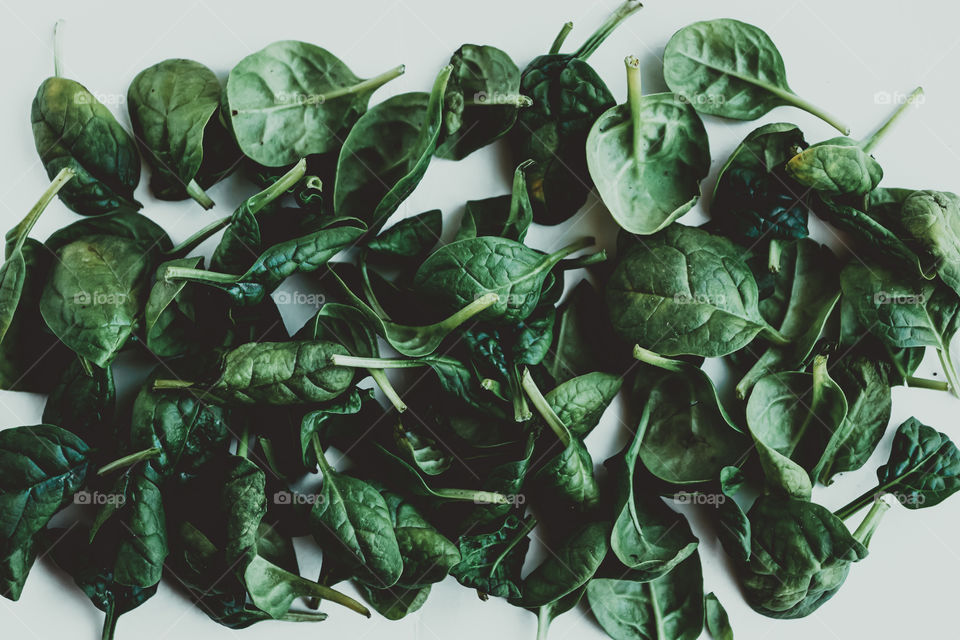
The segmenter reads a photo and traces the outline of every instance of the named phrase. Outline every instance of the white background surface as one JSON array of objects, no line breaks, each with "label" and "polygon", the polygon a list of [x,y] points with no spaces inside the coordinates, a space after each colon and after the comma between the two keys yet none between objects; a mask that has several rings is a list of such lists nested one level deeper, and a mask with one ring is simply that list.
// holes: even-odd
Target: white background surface
[{"label": "white background surface", "polygon": [[[319,44],[342,58],[360,76],[368,77],[403,62],[407,73],[374,95],[375,103],[398,91],[427,90],[439,68],[462,42],[499,45],[522,67],[534,56],[545,51],[564,20],[576,22],[567,49],[575,48],[618,2],[512,1],[282,2],[16,2],[0,2],[0,46],[3,52],[4,88],[0,108],[0,228],[9,228],[24,214],[48,183],[35,152],[29,125],[30,102],[39,83],[52,73],[51,32],[56,18],[68,19],[64,42],[64,75],[80,81],[108,103],[123,123],[130,122],[121,99],[137,71],[167,57],[186,57],[202,61],[223,76],[243,57],[277,39],[299,39]],[[886,171],[884,185],[960,190],[960,104],[958,10],[952,4],[930,0],[861,2],[740,0],[735,2],[649,0],[648,6],[619,29],[590,60],[620,101],[625,97],[622,60],[627,53],[641,56],[646,93],[664,90],[659,56],[672,32],[691,21],[732,16],[765,28],[782,51],[793,90],[850,123],[855,137],[866,136],[891,110],[876,93],[905,94],[922,83],[927,98],[876,151]],[[706,535],[701,543],[706,590],[715,590],[728,610],[738,639],[953,637],[956,624],[960,497],[938,507],[914,513],[894,506],[871,543],[871,556],[854,567],[840,594],[811,617],[800,621],[772,621],[752,612],[743,601],[716,541]],[[322,626],[263,623],[240,633],[221,628],[166,585],[151,602],[121,618],[118,638],[392,638],[534,638],[536,617],[499,601],[482,602],[450,579],[435,589],[424,609],[400,623],[364,619],[334,606]],[[42,560],[34,569],[20,603],[0,599],[0,635],[6,638],[98,638],[103,617],[66,578]],[[436,160],[401,214],[441,207],[449,220],[459,219],[464,201],[508,192],[511,170],[504,148],[497,144],[459,163]],[[219,206],[207,214],[191,203],[161,204],[148,195],[146,169],[136,196],[146,204],[144,212],[166,227],[176,242],[215,217],[228,214],[253,188],[236,178],[209,190]],[[781,108],[756,123],[733,123],[706,117],[715,169],[703,188],[709,194],[717,170],[739,139],[759,124],[782,120],[796,121],[813,141],[836,135],[827,125],[795,109]],[[913,415],[954,437],[960,436],[957,419],[960,401],[938,392],[894,389],[894,425]],[[531,244],[546,250],[558,245],[561,238],[595,233],[609,245],[614,229],[602,205],[549,232],[532,234]],[[814,499],[834,509],[873,485],[874,471],[889,452],[890,434],[866,468],[814,493]],[[0,428],[38,423],[43,408],[41,396],[0,392]],[[598,463],[621,446],[629,433],[614,409],[587,442]],[[582,607],[557,619],[550,634],[553,640],[603,638],[604,634]],[[55,200],[33,234],[39,239],[76,218]],[[317,557],[303,557],[305,575],[316,575]],[[842,247],[832,232],[817,228],[816,237]],[[920,374],[932,376],[937,365],[929,357]],[[703,218],[699,208],[683,221],[696,224]]]}]

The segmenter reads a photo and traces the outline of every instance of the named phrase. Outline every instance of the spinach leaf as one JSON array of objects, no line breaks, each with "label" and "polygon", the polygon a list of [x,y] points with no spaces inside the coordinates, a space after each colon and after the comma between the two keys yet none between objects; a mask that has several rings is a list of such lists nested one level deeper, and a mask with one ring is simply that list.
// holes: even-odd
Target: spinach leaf
[{"label": "spinach leaf", "polygon": [[520,92],[532,99],[533,104],[519,112],[509,140],[515,164],[529,159],[535,162],[528,175],[529,190],[536,222],[543,224],[557,224],[573,216],[585,202],[591,187],[585,152],[586,140],[594,121],[608,109],[615,106],[615,100],[606,85],[587,60],[620,23],[643,6],[638,1],[629,0],[619,6],[595,32],[573,54],[558,54],[564,38],[559,38],[548,54],[539,56],[529,63],[521,75]]},{"label": "spinach leaf", "polygon": [[242,275],[237,275],[173,266],[168,266],[162,277],[169,282],[184,280],[203,284],[221,289],[236,303],[242,306],[256,305],[262,301],[266,294],[276,289],[287,278],[297,273],[310,273],[325,265],[334,256],[352,245],[365,233],[365,229],[348,224],[344,226],[328,227],[308,235],[282,242],[265,250]]},{"label": "spinach leaf", "polygon": [[400,580],[403,570],[403,559],[388,505],[378,491],[368,483],[333,470],[320,451],[318,438],[314,437],[314,446],[324,481],[321,490],[320,498],[311,511],[310,518],[312,532],[317,540],[331,544],[342,551],[335,561],[338,565],[355,572],[365,582],[376,588],[389,588]]},{"label": "spinach leaf", "polygon": [[[781,252],[781,270],[775,277],[775,297],[781,294],[788,302],[779,323],[778,332],[792,341],[787,347],[770,347],[761,355],[736,386],[736,392],[739,398],[746,398],[752,386],[765,375],[799,368],[808,361],[840,296],[839,265],[834,255],[828,248],[808,239],[803,239],[794,243],[783,245]],[[765,307],[761,304],[761,314]]]},{"label": "spinach leaf", "polygon": [[885,432],[891,416],[891,400],[890,383],[886,367],[872,359],[854,354],[849,354],[833,367],[831,372],[847,400],[848,408],[846,416],[838,429],[831,437],[816,469],[819,481],[828,485],[837,473],[859,469],[865,464],[879,443]]},{"label": "spinach leaf", "polygon": [[643,432],[638,430],[631,443],[619,454],[605,463],[610,471],[615,483],[614,511],[615,519],[610,540],[611,549],[620,562],[634,571],[638,579],[651,580],[670,572],[677,565],[696,551],[699,542],[694,537],[684,516],[673,511],[657,496],[649,496],[638,490],[642,479],[636,468],[643,440]]},{"label": "spinach leaf", "polygon": [[416,258],[424,256],[435,246],[442,233],[442,214],[440,210],[432,210],[402,220],[395,225],[382,232],[367,244],[367,249],[373,253],[388,258]]},{"label": "spinach leaf", "polygon": [[103,640],[113,640],[119,618],[124,614],[138,607],[154,596],[157,590],[157,584],[146,588],[124,585],[117,581],[111,568],[114,550],[107,537],[99,538],[91,546],[86,528],[82,526],[75,526],[69,529],[48,529],[44,534],[46,551],[58,567],[68,574],[97,608],[106,614],[102,636]]},{"label": "spinach leaf", "polygon": [[160,581],[168,551],[166,518],[160,488],[161,477],[153,470],[149,463],[141,463],[129,469],[117,479],[111,491],[112,501],[102,506],[96,515],[90,531],[91,541],[103,536],[112,542],[114,558],[110,566],[112,577],[119,585],[142,589],[154,588]]},{"label": "spinach leaf", "polygon": [[579,604],[586,592],[586,585],[555,601],[529,610],[537,614],[538,619],[537,636],[538,639],[544,639],[548,637],[549,629],[554,619],[560,615],[573,609]]},{"label": "spinach leaf", "polygon": [[613,329],[607,314],[594,312],[605,304],[603,298],[590,282],[582,280],[573,290],[558,310],[552,345],[543,361],[543,365],[558,384],[598,370],[618,375],[627,369],[632,361],[630,357],[630,344],[620,340]]},{"label": "spinach leaf", "polygon": [[533,104],[530,98],[519,94],[520,84],[520,70],[506,52],[492,46],[464,44],[453,55],[449,63],[452,71],[444,99],[443,126],[435,154],[439,157],[458,160],[504,136],[513,126],[519,109]]},{"label": "spinach leaf", "polygon": [[955,291],[960,292],[960,269],[957,265],[960,258],[960,197],[950,192],[930,191],[916,191],[905,199],[899,212],[898,228],[903,229],[906,235],[905,240],[917,249],[918,254],[922,257],[927,273],[935,272],[945,284]]},{"label": "spinach leaf", "polygon": [[755,26],[734,19],[716,19],[693,23],[681,29],[671,37],[664,51],[664,78],[671,91],[680,94],[702,113],[741,120],[755,120],[777,106],[793,105],[823,120],[844,134],[848,133],[848,127],[795,94],[788,85],[781,55],[768,35]]},{"label": "spinach leaf", "polygon": [[382,337],[396,350],[403,355],[416,358],[428,356],[436,351],[445,338],[464,323],[485,313],[488,309],[497,307],[502,303],[496,291],[485,292],[468,301],[459,309],[446,318],[429,325],[421,326],[410,326],[394,322],[364,302],[354,293],[333,268],[327,272],[334,277],[335,282],[339,285],[349,304],[362,316],[363,322],[369,329]]},{"label": "spinach leaf", "polygon": [[888,346],[894,348],[906,348],[932,346],[937,350],[946,377],[952,389],[957,389],[958,377],[950,350],[950,344],[960,328],[960,310],[955,293],[943,286],[879,265],[849,262],[841,273],[841,284],[844,298],[851,302],[851,312],[862,326]]},{"label": "spinach leaf", "polygon": [[190,196],[206,209],[215,205],[204,190],[226,175],[234,163],[227,151],[228,134],[217,115],[220,107],[221,87],[215,73],[199,62],[185,59],[167,59],[139,72],[132,82],[127,92],[127,103],[134,134],[152,169],[151,190],[159,199],[180,200]]},{"label": "spinach leaf", "polygon": [[31,538],[16,546],[5,544],[0,546],[0,596],[16,602],[21,596],[27,578],[37,556],[36,541]]},{"label": "spinach leaf", "polygon": [[754,129],[737,147],[720,170],[710,207],[711,221],[737,242],[751,244],[765,238],[775,241],[805,238],[808,234],[807,222],[808,210],[803,188],[788,176],[783,167],[798,150],[808,146],[800,129],[795,125],[787,123],[773,123]]},{"label": "spinach leaf", "polygon": [[746,416],[769,486],[802,499],[809,499],[809,481],[818,479],[823,468],[842,445],[845,436],[844,421],[848,411],[847,402],[839,385],[828,375],[825,356],[817,356],[814,361],[811,374],[796,372],[774,374],[761,379],[754,388],[747,403]]},{"label": "spinach leaf", "polygon": [[372,393],[364,397],[364,392],[354,388],[347,393],[327,403],[321,408],[311,411],[304,416],[301,423],[299,438],[303,463],[308,466],[314,467],[316,463],[312,442],[314,434],[318,435],[322,442],[328,439],[327,431],[336,429],[339,424],[346,422],[345,418],[361,413],[364,407],[364,401],[369,402],[372,397]]},{"label": "spinach leaf", "polygon": [[86,237],[67,244],[56,251],[56,258],[52,271],[40,297],[40,310],[46,323],[62,342],[80,356],[101,367],[108,367],[133,333],[142,307],[151,267],[149,256],[145,256],[136,241],[118,236],[100,235]]},{"label": "spinach leaf", "polygon": [[51,181],[62,169],[69,168],[76,176],[57,194],[68,208],[82,215],[97,215],[121,208],[138,209],[142,206],[134,198],[134,191],[140,179],[140,160],[134,140],[118,122],[110,111],[92,93],[79,83],[59,76],[59,62],[55,60],[57,75],[46,79],[39,87],[31,107],[31,121],[36,149]]},{"label": "spinach leaf", "polygon": [[724,466],[739,465],[749,447],[741,429],[726,411],[709,376],[699,367],[684,361],[666,358],[637,346],[633,355],[639,360],[671,372],[649,385],[646,394],[644,407],[636,433],[639,459],[653,475],[671,484],[695,484],[707,482],[717,477]]},{"label": "spinach leaf", "polygon": [[227,457],[223,482],[220,492],[220,502],[224,518],[225,541],[223,551],[229,566],[237,566],[238,570],[247,567],[257,555],[261,524],[267,510],[265,490],[266,480],[264,472],[255,464],[240,455],[234,455]]},{"label": "spinach leaf", "polygon": [[[560,453],[548,459],[534,475],[532,481],[539,486],[544,494],[556,499],[561,505],[580,511],[590,510],[599,502],[600,490],[594,474],[593,461],[583,441],[574,435],[560,419],[539,390],[530,372],[525,370],[521,384],[531,403],[564,447]],[[551,448],[555,445],[551,441]]]},{"label": "spinach leaf", "polygon": [[776,618],[797,618],[810,614],[835,594],[846,579],[851,564],[864,558],[868,553],[865,544],[879,520],[872,520],[867,529],[858,529],[857,534],[851,534],[840,519],[821,506],[804,500],[766,496],[759,497],[749,512],[752,535],[752,553],[749,561],[741,566],[740,581],[748,604],[759,613]]},{"label": "spinach leaf", "polygon": [[10,428],[0,431],[0,545],[5,551],[0,557],[7,557],[10,550],[26,550],[23,546],[45,527],[54,514],[71,502],[74,494],[83,485],[89,469],[91,450],[82,440],[68,431],[52,425],[36,425]]},{"label": "spinach leaf", "polygon": [[184,393],[173,390],[153,390],[154,373],[141,388],[133,403],[131,422],[130,444],[135,449],[159,448],[161,453],[150,463],[162,476],[183,482],[194,476],[208,462],[224,454],[230,437],[227,411],[215,403],[212,398],[201,398],[189,393]]},{"label": "spinach leaf", "polygon": [[512,600],[527,608],[538,607],[554,602],[587,584],[597,571],[608,550],[609,522],[589,522],[577,527],[573,533],[558,546],[553,549],[551,554],[524,579],[521,588],[521,598]]},{"label": "spinach leaf", "polygon": [[696,640],[702,632],[704,615],[703,582],[699,554],[695,553],[670,572],[654,580],[635,579],[630,572],[625,576],[595,578],[587,584],[587,596],[592,612],[608,635],[615,640],[632,640],[640,638],[663,640]]},{"label": "spinach leaf", "polygon": [[786,163],[786,172],[802,185],[831,196],[848,195],[854,196],[867,194],[876,188],[883,175],[882,167],[868,154],[889,131],[895,122],[923,91],[919,87],[900,106],[893,115],[876,133],[860,142],[846,137],[834,138],[814,145],[796,155]]},{"label": "spinach leaf", "polygon": [[137,212],[118,210],[102,215],[78,220],[52,233],[44,243],[50,252],[56,252],[76,241],[82,240],[90,236],[112,236],[127,240],[133,241],[142,252],[152,260],[159,258],[165,254],[173,253],[174,249],[171,240],[163,228],[145,216]]},{"label": "spinach leaf", "polygon": [[879,485],[835,512],[837,516],[845,520],[869,504],[874,503],[884,494],[892,494],[901,504],[910,509],[926,508],[938,504],[960,490],[960,452],[948,437],[914,418],[910,418],[899,426],[894,437],[893,446],[888,462],[877,470]]},{"label": "spinach leaf", "polygon": [[216,379],[198,383],[181,380],[156,380],[153,385],[154,390],[202,388],[227,403],[252,404],[258,403],[279,405],[321,402],[335,398],[348,389],[353,381],[352,369],[331,364],[330,359],[333,354],[343,354],[347,351],[337,343],[324,341],[279,342],[248,343],[227,351],[221,360]]},{"label": "spinach leaf", "polygon": [[714,640],[734,640],[734,635],[730,625],[729,618],[725,609],[715,594],[712,592],[705,596],[704,600],[705,612],[705,625],[711,636]]},{"label": "spinach leaf", "polygon": [[710,156],[707,135],[702,122],[691,104],[675,94],[664,93],[642,96],[639,59],[631,56],[626,59],[628,102],[607,110],[594,122],[586,141],[586,158],[590,174],[604,203],[617,223],[630,233],[646,235],[659,231],[691,209],[700,197],[700,183],[710,170]]},{"label": "spinach leaf", "polygon": [[147,348],[156,355],[162,357],[175,357],[202,348],[200,337],[203,335],[199,322],[195,290],[187,287],[187,281],[167,281],[162,276],[168,267],[199,269],[203,268],[203,257],[196,257],[168,261],[159,265],[157,271],[158,277],[151,288],[144,309],[144,331]]},{"label": "spinach leaf", "polygon": [[336,216],[357,218],[367,223],[371,229],[379,229],[421,181],[433,156],[442,126],[443,96],[452,69],[448,65],[437,76],[431,93],[406,93],[395,96],[379,104],[359,118],[344,140],[337,166],[333,199]]},{"label": "spinach leaf", "polygon": [[523,242],[533,220],[533,210],[528,191],[526,173],[534,163],[529,160],[519,164],[514,171],[511,195],[498,196],[479,200],[467,201],[464,212],[455,240],[459,240],[481,236],[495,236]]},{"label": "spinach leaf", "polygon": [[521,572],[530,541],[528,535],[537,522],[531,517],[524,520],[514,515],[509,515],[498,528],[488,533],[474,534],[461,536],[458,543],[462,561],[451,568],[450,573],[464,586],[476,589],[482,594],[497,597],[516,599],[521,595]]},{"label": "spinach leaf", "polygon": [[546,401],[571,434],[579,438],[584,438],[594,429],[622,386],[622,378],[611,374],[600,372],[592,372],[573,378],[564,382],[545,394]]},{"label": "spinach leaf", "polygon": [[62,376],[53,389],[45,404],[42,419],[45,424],[53,424],[77,434],[99,449],[111,447],[115,429],[116,405],[116,392],[113,373],[110,368],[103,369],[90,365],[90,372],[85,371],[82,362],[75,357],[63,371]]},{"label": "spinach leaf", "polygon": [[274,167],[288,165],[306,156],[336,150],[346,134],[366,110],[370,97],[376,89],[405,72],[402,65],[373,78],[361,80],[342,61],[326,50],[308,43],[280,40],[244,58],[230,71],[225,90],[226,114],[231,129],[243,153],[259,164]]},{"label": "spinach leaf", "polygon": [[440,248],[421,265],[414,278],[414,285],[445,308],[458,309],[489,294],[500,296],[497,302],[483,311],[476,318],[506,323],[521,321],[527,318],[537,306],[550,270],[563,258],[593,244],[593,240],[589,238],[573,243],[551,254],[543,254],[515,241],[491,236],[459,240]]},{"label": "spinach leaf", "polygon": [[718,537],[725,552],[733,558],[746,563],[751,555],[751,531],[749,519],[734,498],[746,483],[746,478],[741,469],[731,466],[722,468],[720,473],[718,487],[724,499],[717,506]]},{"label": "spinach leaf", "polygon": [[669,356],[686,354],[710,357],[725,355],[738,350],[760,335],[774,344],[785,345],[787,340],[766,323],[759,313],[757,285],[748,267],[740,259],[739,252],[729,240],[698,229],[675,224],[640,244],[630,247],[620,259],[608,281],[606,295],[608,310],[615,329],[626,340],[648,346],[655,344],[659,352]]},{"label": "spinach leaf", "polygon": [[456,545],[444,536],[422,516],[416,508],[399,495],[388,491],[381,491],[389,511],[403,562],[403,571],[396,585],[410,590],[421,589],[446,578],[451,569],[461,561],[461,554]]},{"label": "spinach leaf", "polygon": [[384,589],[377,589],[358,582],[357,586],[363,596],[373,609],[389,620],[393,621],[402,619],[408,615],[417,611],[425,604],[431,590],[431,585],[417,588],[411,588],[396,586]]},{"label": "spinach leaf", "polygon": [[361,604],[353,599],[325,586],[306,579],[278,566],[257,554],[244,569],[244,581],[254,605],[273,619],[298,621],[300,615],[290,612],[291,605],[296,599],[304,597],[316,597],[341,604],[369,618],[371,613]]}]

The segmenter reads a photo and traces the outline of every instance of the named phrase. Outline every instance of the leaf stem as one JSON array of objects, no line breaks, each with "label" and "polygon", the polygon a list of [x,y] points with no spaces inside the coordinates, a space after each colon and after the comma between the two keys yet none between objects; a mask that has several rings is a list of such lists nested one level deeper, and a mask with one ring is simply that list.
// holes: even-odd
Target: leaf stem
[{"label": "leaf stem", "polygon": [[131,466],[139,462],[157,457],[163,451],[159,448],[155,447],[136,452],[122,457],[98,469],[97,475],[102,476],[117,470]]},{"label": "leaf stem", "polygon": [[399,65],[371,78],[362,81],[354,85],[340,88],[317,97],[325,102],[347,95],[355,95],[369,91],[373,91],[405,73],[405,65]]},{"label": "leaf stem", "polygon": [[842,520],[846,520],[861,510],[869,504],[876,501],[885,493],[881,485],[870,489],[834,512],[835,515]]},{"label": "leaf stem", "polygon": [[335,354],[330,357],[330,363],[336,366],[348,367],[352,368],[381,369],[415,368],[428,365],[420,359],[396,359],[374,358],[347,355],[343,354]]},{"label": "leaf stem", "polygon": [[186,187],[186,193],[198,203],[206,210],[208,210],[213,207],[215,203],[213,201],[206,193],[200,185],[194,180],[190,180]]},{"label": "leaf stem", "polygon": [[560,31],[555,38],[548,52],[548,55],[554,55],[558,54],[567,37],[572,30],[574,25],[572,21],[567,21],[562,27]]},{"label": "leaf stem", "polygon": [[440,489],[431,489],[432,493],[438,497],[455,500],[464,501],[470,501],[476,504],[499,505],[510,504],[509,499],[505,495],[495,492],[478,490],[442,488]]},{"label": "leaf stem", "polygon": [[912,105],[917,99],[923,95],[923,87],[917,87],[897,109],[887,121],[871,136],[861,143],[863,151],[868,153],[886,136],[908,107]]},{"label": "leaf stem", "polygon": [[326,481],[326,476],[332,469],[325,457],[320,441],[319,436],[315,431],[311,437],[311,443],[321,471]]},{"label": "leaf stem", "polygon": [[249,443],[250,433],[249,424],[245,424],[243,429],[238,439],[238,444],[236,453],[237,457],[248,458],[249,452]]},{"label": "leaf stem", "polygon": [[929,389],[933,390],[949,392],[951,388],[949,382],[911,376],[905,376],[904,378],[906,386],[912,388]]},{"label": "leaf stem", "polygon": [[372,368],[368,368],[368,372],[385,396],[399,413],[405,412],[408,408],[386,375],[384,369]]},{"label": "leaf stem", "polygon": [[193,387],[195,384],[194,382],[175,379],[155,379],[152,388],[154,390],[175,389],[173,390],[185,389]]},{"label": "leaf stem", "polygon": [[634,345],[633,356],[636,360],[670,371],[677,372],[683,372],[687,364],[682,361],[662,356],[654,352],[636,345]]},{"label": "leaf stem", "polygon": [[184,280],[190,282],[228,284],[235,284],[240,281],[241,276],[231,274],[227,274],[211,271],[186,267],[168,266],[164,272],[163,277],[165,281],[169,282],[177,280]]},{"label": "leaf stem", "polygon": [[304,176],[306,172],[306,159],[303,158],[275,182],[264,190],[247,199],[244,204],[252,214],[256,214],[269,204],[285,193],[299,182]]},{"label": "leaf stem", "polygon": [[564,446],[568,446],[571,439],[571,435],[568,428],[557,415],[539,389],[532,377],[528,369],[525,369],[522,378],[521,386],[528,396],[532,404]]},{"label": "leaf stem", "polygon": [[54,46],[54,73],[55,77],[62,77],[62,41],[61,32],[65,24],[65,20],[59,19],[55,22],[53,40]]},{"label": "leaf stem", "polygon": [[328,616],[326,613],[318,612],[288,612],[280,618],[281,621],[292,622],[318,622],[325,621]]},{"label": "leaf stem", "polygon": [[588,59],[595,51],[618,26],[628,17],[644,6],[637,0],[627,0],[614,11],[601,26],[598,30],[594,32],[574,54],[574,57],[584,60]]},{"label": "leaf stem", "polygon": [[598,264],[602,264],[608,260],[608,255],[605,249],[595,253],[576,258],[562,260],[557,266],[564,271],[584,268]]},{"label": "leaf stem", "polygon": [[951,392],[960,398],[960,391],[957,384],[957,373],[952,360],[952,357],[949,352],[949,344],[942,349],[937,349],[938,356],[949,386]]},{"label": "leaf stem", "polygon": [[500,298],[498,294],[492,292],[483,295],[442,321],[430,326],[452,331],[462,324],[500,301]]},{"label": "leaf stem", "polygon": [[107,599],[105,614],[105,618],[101,638],[101,640],[113,640],[115,635],[116,630],[119,617],[117,614],[115,596]]},{"label": "leaf stem", "polygon": [[865,546],[868,546],[871,539],[882,519],[891,506],[886,500],[879,498],[873,505],[867,515],[855,531],[852,536]]},{"label": "leaf stem", "polygon": [[773,274],[778,274],[781,268],[782,250],[782,244],[778,239],[774,238],[770,240],[768,251],[768,271]]},{"label": "leaf stem", "polygon": [[53,179],[39,199],[28,212],[24,218],[7,234],[8,240],[15,236],[16,240],[10,254],[16,253],[22,250],[22,246],[38,220],[49,204],[58,193],[75,175],[74,170],[65,166]]},{"label": "leaf stem", "polygon": [[166,256],[173,258],[184,257],[198,247],[198,246],[231,223],[232,216],[226,216],[209,224],[187,238],[186,240],[165,253]]},{"label": "leaf stem", "polygon": [[537,617],[537,631],[536,640],[548,640],[549,627],[551,623],[550,608],[550,604],[539,606]]},{"label": "leaf stem", "polygon": [[632,145],[634,158],[639,159],[642,155],[641,143],[644,139],[641,132],[642,124],[641,118],[642,104],[642,90],[640,62],[636,56],[626,56],[624,61],[626,69],[628,97],[627,102],[630,113],[632,126]]}]

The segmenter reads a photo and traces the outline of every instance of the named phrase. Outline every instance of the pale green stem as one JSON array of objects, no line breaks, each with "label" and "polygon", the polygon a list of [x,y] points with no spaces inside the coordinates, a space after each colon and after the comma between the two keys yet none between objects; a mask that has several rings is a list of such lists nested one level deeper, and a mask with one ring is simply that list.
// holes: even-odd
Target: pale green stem
[{"label": "pale green stem", "polygon": [[574,56],[582,60],[589,58],[594,52],[619,25],[625,19],[643,7],[643,6],[638,0],[627,0],[614,11],[601,26],[597,31],[593,33],[581,47],[575,52]]},{"label": "pale green stem", "polygon": [[779,240],[774,238],[770,240],[768,251],[768,269],[770,273],[776,274],[780,273],[782,253],[782,246]]},{"label": "pale green stem", "polygon": [[869,153],[889,132],[905,111],[910,106],[914,103],[916,99],[923,95],[923,87],[917,87],[897,109],[889,119],[870,137],[860,144],[864,152]]},{"label": "pale green stem", "polygon": [[871,508],[867,515],[853,534],[853,537],[865,546],[868,546],[871,539],[883,517],[890,508],[890,504],[886,501],[882,499],[878,499]]},{"label": "pale green stem", "polygon": [[252,214],[256,214],[266,206],[281,196],[298,183],[304,176],[306,172],[306,158],[302,159],[274,183],[259,193],[249,198],[246,202],[247,207]]},{"label": "pale green stem", "polygon": [[912,376],[905,376],[904,380],[907,387],[914,388],[927,389],[941,391],[950,391],[950,386],[947,382]]},{"label": "pale green stem", "polygon": [[174,390],[191,388],[196,384],[193,382],[176,379],[156,379],[151,387],[155,390],[173,389]]},{"label": "pale green stem", "polygon": [[390,402],[399,413],[403,413],[407,410],[407,406],[402,399],[387,377],[383,369],[371,368],[368,371],[370,375]]},{"label": "pale green stem", "polygon": [[13,233],[16,238],[11,254],[21,251],[24,243],[29,234],[44,211],[52,200],[58,193],[75,175],[74,170],[66,166],[56,175],[39,199],[20,222],[13,228],[8,236]]},{"label": "pale green stem", "polygon": [[642,132],[642,92],[640,63],[638,58],[634,56],[629,56],[624,59],[627,77],[628,105],[630,112],[632,127],[632,142],[634,158],[642,158],[642,143],[644,139]]},{"label": "pale green stem", "polygon": [[442,498],[456,500],[473,502],[479,504],[502,505],[510,503],[508,497],[502,494],[494,492],[463,489],[432,489],[432,493],[437,496]]},{"label": "pale green stem", "polygon": [[160,454],[162,450],[156,447],[139,451],[120,458],[98,469],[97,474],[99,476],[105,475],[119,469],[126,468],[144,460],[148,460],[154,458]]},{"label": "pale green stem", "polygon": [[684,362],[662,356],[654,352],[636,345],[634,345],[633,356],[636,360],[667,370],[677,372],[681,372],[685,370],[686,366]]},{"label": "pale green stem", "polygon": [[350,86],[341,88],[319,96],[318,99],[325,102],[349,95],[356,95],[374,91],[388,82],[404,74],[405,70],[405,65],[399,65],[372,78],[364,80],[357,84]]},{"label": "pale green stem", "polygon": [[523,389],[527,394],[532,404],[565,447],[570,443],[571,435],[568,428],[556,414],[546,399],[540,391],[532,377],[529,370],[525,370],[522,379],[521,385]]},{"label": "pale green stem", "polygon": [[354,356],[342,354],[334,354],[329,358],[331,365],[354,368],[381,369],[417,368],[428,365],[420,359],[411,359],[409,360],[397,359],[373,358]]},{"label": "pale green stem", "polygon": [[186,193],[205,209],[208,210],[213,207],[215,203],[212,200],[195,180],[191,180],[186,186]]},{"label": "pale green stem", "polygon": [[62,67],[61,63],[62,57],[62,41],[61,32],[65,23],[64,19],[58,19],[55,24],[54,29],[54,34],[53,38],[54,44],[54,73],[55,77],[62,77]]},{"label": "pale green stem", "polygon": [[558,54],[567,37],[574,27],[573,22],[567,21],[562,27],[560,31],[555,38],[548,52],[549,55],[554,55]]},{"label": "pale green stem", "polygon": [[249,451],[249,426],[244,426],[243,430],[238,439],[238,444],[236,454],[238,457],[247,458]]},{"label": "pale green stem", "polygon": [[228,284],[235,284],[241,281],[242,276],[186,267],[168,266],[164,272],[163,277],[165,281],[170,282],[178,280],[182,280],[190,282]]}]

